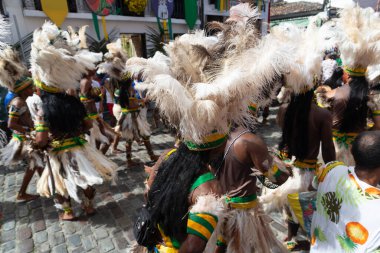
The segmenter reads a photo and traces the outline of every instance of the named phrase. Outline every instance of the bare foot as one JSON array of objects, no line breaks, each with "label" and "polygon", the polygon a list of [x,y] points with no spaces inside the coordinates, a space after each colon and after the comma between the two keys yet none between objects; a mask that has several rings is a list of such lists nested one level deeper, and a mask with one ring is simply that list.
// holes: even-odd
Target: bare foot
[{"label": "bare foot", "polygon": [[122,150],[118,149],[112,149],[110,150],[111,154],[119,154],[123,152]]},{"label": "bare foot", "polygon": [[60,220],[65,221],[74,221],[78,218],[74,216],[73,212],[64,212],[59,215]]},{"label": "bare foot", "polygon": [[36,195],[28,194],[27,193],[23,194],[18,193],[17,198],[16,196],[16,200],[21,201],[27,202],[30,201],[37,199],[40,196]]}]

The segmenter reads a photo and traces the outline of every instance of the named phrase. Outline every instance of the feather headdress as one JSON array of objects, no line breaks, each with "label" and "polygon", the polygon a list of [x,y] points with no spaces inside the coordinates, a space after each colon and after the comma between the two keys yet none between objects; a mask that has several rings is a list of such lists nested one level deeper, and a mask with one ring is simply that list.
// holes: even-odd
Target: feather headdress
[{"label": "feather headdress", "polygon": [[82,77],[90,70],[96,68],[96,63],[101,61],[102,57],[102,53],[94,53],[84,49],[83,43],[77,34],[73,33],[73,29],[69,28],[70,32],[59,30],[57,26],[50,22],[45,22],[45,24],[34,32],[31,55],[31,67],[33,77],[37,85],[41,88],[51,92],[58,92],[77,88]]},{"label": "feather headdress", "polygon": [[0,16],[0,67],[2,71],[0,73],[0,85],[3,86],[16,93],[21,91],[33,84],[31,79],[27,78],[28,72],[26,67],[19,57],[18,52],[13,50],[5,41],[6,37],[10,35],[10,27],[9,23],[5,20],[3,16]]},{"label": "feather headdress", "polygon": [[337,18],[337,38],[339,42],[339,47],[343,64],[345,67],[345,71],[352,76],[365,76],[368,65],[375,65],[380,63],[380,58],[378,57],[380,54],[380,19],[379,14],[374,12],[372,8],[363,9],[358,6],[347,8],[341,11],[339,20]]},{"label": "feather headdress", "polygon": [[126,71],[125,66],[128,57],[127,53],[122,46],[121,40],[119,39],[115,42],[109,43],[107,46],[108,52],[104,55],[105,61],[100,64],[99,65],[98,73],[105,73],[116,79],[121,79],[123,75],[124,75]]},{"label": "feather headdress", "polygon": [[144,83],[139,84],[136,88],[148,91],[147,96],[155,101],[162,114],[168,119],[170,123],[176,126],[187,143],[191,143],[188,147],[202,150],[206,147],[202,144],[218,143],[225,138],[229,130],[229,126],[234,123],[243,124],[252,116],[248,111],[248,105],[253,97],[256,102],[270,97],[276,80],[287,70],[290,57],[287,47],[279,48],[279,41],[274,37],[264,39],[260,41],[253,22],[258,16],[257,11],[245,3],[234,7],[234,20],[230,20],[225,23],[214,23],[214,28],[218,26],[219,32],[216,37],[206,37],[203,31],[199,31],[194,34],[186,34],[165,46],[167,56],[157,53],[153,58],[147,59],[133,58],[127,61],[127,70],[137,74],[142,73],[145,78]]},{"label": "feather headdress", "polygon": [[286,87],[291,89],[293,93],[298,94],[311,90],[315,84],[314,79],[320,76],[322,62],[324,53],[325,39],[320,32],[320,30],[312,23],[305,31],[291,24],[286,23],[272,29],[270,36],[275,36],[284,44],[288,44],[292,54],[292,58],[290,66],[287,73],[284,75],[284,79]]}]

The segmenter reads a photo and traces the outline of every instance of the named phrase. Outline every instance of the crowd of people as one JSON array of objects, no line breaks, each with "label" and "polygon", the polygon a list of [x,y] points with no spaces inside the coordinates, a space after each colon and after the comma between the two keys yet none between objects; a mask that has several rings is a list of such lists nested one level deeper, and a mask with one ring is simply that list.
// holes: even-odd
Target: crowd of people
[{"label": "crowd of people", "polygon": [[[205,30],[182,35],[164,46],[165,54],[158,52],[151,58],[129,57],[120,40],[107,44],[107,54],[90,52],[87,47],[84,27],[76,31],[70,27],[63,31],[49,21],[34,32],[29,71],[10,46],[2,43],[0,55],[1,66],[0,83],[9,89],[5,102],[8,112],[8,128],[12,130],[12,137],[0,151],[0,165],[11,166],[25,159],[28,164],[17,199],[29,201],[39,197],[25,192],[36,170],[39,175],[36,192],[41,196],[54,199],[62,220],[72,221],[76,219],[72,209],[72,200],[80,204],[87,215],[94,215],[96,211],[94,200],[96,185],[116,181],[117,165],[107,157],[107,153],[117,153],[120,139],[125,139],[127,167],[135,166],[132,156],[132,141],[144,144],[150,159],[156,163],[145,169],[149,176],[146,181],[145,204],[139,211],[133,228],[137,243],[129,250],[136,252],[286,252],[297,248],[297,233],[300,228],[306,233],[311,252],[380,252],[380,219],[376,214],[380,204],[380,16],[372,10],[353,6],[342,10],[338,18],[327,21],[319,27],[313,18],[306,30],[287,23],[272,28],[270,35],[261,36],[257,29],[258,11],[246,3],[233,6],[226,22],[210,22]],[[147,117],[147,103],[153,102],[165,122],[176,131],[177,140],[173,147],[158,156],[153,151],[150,141],[151,129]],[[257,108],[264,108],[264,119],[276,95],[280,104],[277,121],[283,132],[277,150],[270,148],[256,132]],[[288,226],[288,236],[282,241],[271,231],[269,213],[281,211]],[[2,37],[8,34],[9,25],[3,20],[0,25]],[[110,121],[102,118],[103,105],[112,113]]]}]

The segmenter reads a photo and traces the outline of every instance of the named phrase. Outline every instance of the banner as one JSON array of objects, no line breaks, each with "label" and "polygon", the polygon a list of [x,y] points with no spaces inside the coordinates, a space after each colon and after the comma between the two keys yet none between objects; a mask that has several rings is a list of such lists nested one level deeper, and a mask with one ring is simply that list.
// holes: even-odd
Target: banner
[{"label": "banner", "polygon": [[193,0],[184,0],[185,6],[185,20],[190,30],[193,30],[197,20],[198,16],[198,6],[197,1]]},{"label": "banner", "polygon": [[106,27],[106,23],[105,16],[107,16],[115,12],[116,9],[115,0],[86,0],[86,2],[88,6],[93,13],[93,22],[95,31],[99,40],[100,40],[100,34],[98,21],[97,16],[101,16],[103,31],[105,39],[108,40],[108,35]]},{"label": "banner", "polygon": [[57,25],[59,27],[61,26],[65,19],[68,13],[68,8],[67,1],[65,0],[41,0],[41,4],[43,12],[49,17],[51,21]]}]

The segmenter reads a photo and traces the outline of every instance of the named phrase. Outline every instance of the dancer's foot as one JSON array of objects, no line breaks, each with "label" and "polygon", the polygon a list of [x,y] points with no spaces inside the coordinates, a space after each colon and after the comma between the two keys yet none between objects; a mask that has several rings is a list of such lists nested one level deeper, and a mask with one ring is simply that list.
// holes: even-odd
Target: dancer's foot
[{"label": "dancer's foot", "polygon": [[113,149],[113,147],[110,151],[112,155],[113,154],[114,155],[122,153],[123,151],[119,149]]},{"label": "dancer's foot", "polygon": [[19,192],[16,198],[17,202],[18,201],[26,202],[31,201],[36,199],[40,196],[36,195],[28,194],[27,193],[21,194]]},{"label": "dancer's foot", "polygon": [[77,216],[76,218],[74,214],[72,211],[66,212],[66,211],[62,213],[59,216],[60,220],[65,221],[73,221],[77,220]]}]

